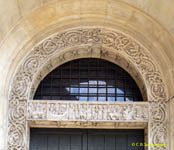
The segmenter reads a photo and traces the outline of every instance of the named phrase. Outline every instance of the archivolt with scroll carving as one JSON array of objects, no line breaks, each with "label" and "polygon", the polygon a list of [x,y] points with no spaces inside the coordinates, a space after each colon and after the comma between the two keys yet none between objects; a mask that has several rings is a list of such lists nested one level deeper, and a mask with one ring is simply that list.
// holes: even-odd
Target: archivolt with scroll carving
[{"label": "archivolt with scroll carving", "polygon": [[[100,57],[104,58],[111,57],[107,49],[108,48],[112,49],[118,53],[122,54],[125,58],[132,62],[139,72],[146,86],[148,99],[151,107],[149,122],[149,142],[153,144],[157,144],[163,142],[165,145],[168,142],[166,113],[167,111],[167,106],[166,102],[167,98],[167,94],[165,86],[165,82],[160,70],[155,61],[148,52],[145,47],[139,44],[138,42],[122,33],[101,28],[85,28],[83,29],[74,29],[60,33],[56,34],[34,47],[32,51],[25,58],[15,74],[13,82],[11,86],[11,90],[9,94],[9,106],[8,129],[8,149],[26,149],[27,145],[27,140],[26,142],[27,134],[27,125],[26,114],[27,102],[30,93],[29,92],[33,82],[33,78],[42,67],[57,53],[63,53],[65,54],[59,56],[59,63],[66,61],[70,56],[72,59],[85,57],[84,53],[85,54],[89,56],[88,54],[95,55],[94,49],[88,49],[86,53],[77,50],[65,53],[64,50],[75,46],[82,46],[84,47],[98,45],[99,49]],[[166,147],[151,147],[152,150],[159,149],[157,150],[167,149],[167,145]]]}]

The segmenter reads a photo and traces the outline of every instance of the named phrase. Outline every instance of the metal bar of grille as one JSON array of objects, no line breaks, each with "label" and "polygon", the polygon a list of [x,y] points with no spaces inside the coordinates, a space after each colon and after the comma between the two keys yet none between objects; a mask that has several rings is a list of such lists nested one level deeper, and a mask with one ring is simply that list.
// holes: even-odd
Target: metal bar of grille
[{"label": "metal bar of grille", "polygon": [[41,82],[35,94],[34,99],[41,100],[65,100],[86,101],[142,101],[142,96],[140,91],[134,80],[132,78],[127,72],[118,66],[112,63],[105,60],[100,59],[88,58],[83,59],[79,59],[68,62],[58,67],[46,76]]}]

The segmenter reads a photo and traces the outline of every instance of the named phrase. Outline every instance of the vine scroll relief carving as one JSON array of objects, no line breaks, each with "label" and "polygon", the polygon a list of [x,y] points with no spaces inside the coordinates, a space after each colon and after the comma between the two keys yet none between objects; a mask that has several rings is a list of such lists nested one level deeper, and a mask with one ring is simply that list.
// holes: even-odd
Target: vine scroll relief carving
[{"label": "vine scroll relief carving", "polygon": [[[154,60],[145,48],[133,39],[127,36],[122,33],[101,28],[86,28],[82,29],[74,29],[57,34],[45,40],[41,43],[34,47],[30,53],[25,58],[19,67],[14,77],[9,95],[9,105],[8,128],[8,150],[27,150],[27,104],[30,88],[33,81],[33,78],[35,75],[49,59],[51,59],[55,53],[60,52],[64,49],[80,45],[85,47],[91,45],[101,45],[107,48],[111,48],[120,53],[121,53],[134,64],[140,73],[145,83],[148,90],[148,102],[150,103],[149,128],[149,142],[152,144],[160,144],[162,143],[167,144],[168,140],[167,127],[167,118],[166,114],[167,110],[167,95],[165,90],[165,86],[163,78]],[[79,56],[80,54],[76,51],[70,54],[72,58],[81,57],[86,57],[84,56]],[[165,147],[149,147],[153,150],[166,150],[167,146]],[[107,55],[107,51],[101,51],[101,57],[105,57]],[[64,61],[67,57],[60,57],[59,61]]]}]

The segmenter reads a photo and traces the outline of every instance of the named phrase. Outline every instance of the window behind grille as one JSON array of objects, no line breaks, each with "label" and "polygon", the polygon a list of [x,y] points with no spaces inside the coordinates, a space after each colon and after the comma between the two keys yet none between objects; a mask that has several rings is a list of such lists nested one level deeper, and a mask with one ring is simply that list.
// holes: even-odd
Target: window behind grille
[{"label": "window behind grille", "polygon": [[124,70],[118,66],[112,63],[105,60],[100,59],[88,58],[83,59],[79,59],[68,62],[60,66],[55,69],[44,78],[41,82],[35,94],[34,99],[41,100],[64,100],[85,101],[142,101],[142,97],[139,89],[135,82],[129,74]]}]

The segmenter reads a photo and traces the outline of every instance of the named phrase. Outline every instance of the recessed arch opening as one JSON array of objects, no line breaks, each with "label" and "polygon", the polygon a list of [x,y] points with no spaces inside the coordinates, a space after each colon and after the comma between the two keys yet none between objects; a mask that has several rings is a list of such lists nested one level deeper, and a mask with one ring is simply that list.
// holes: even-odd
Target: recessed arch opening
[{"label": "recessed arch opening", "polygon": [[133,78],[122,68],[115,64],[103,59],[95,58],[82,58],[69,61],[59,66],[49,73],[40,83],[37,89],[35,94],[34,99],[41,100],[65,100],[86,101],[143,101],[143,99],[140,90],[137,85]]}]

